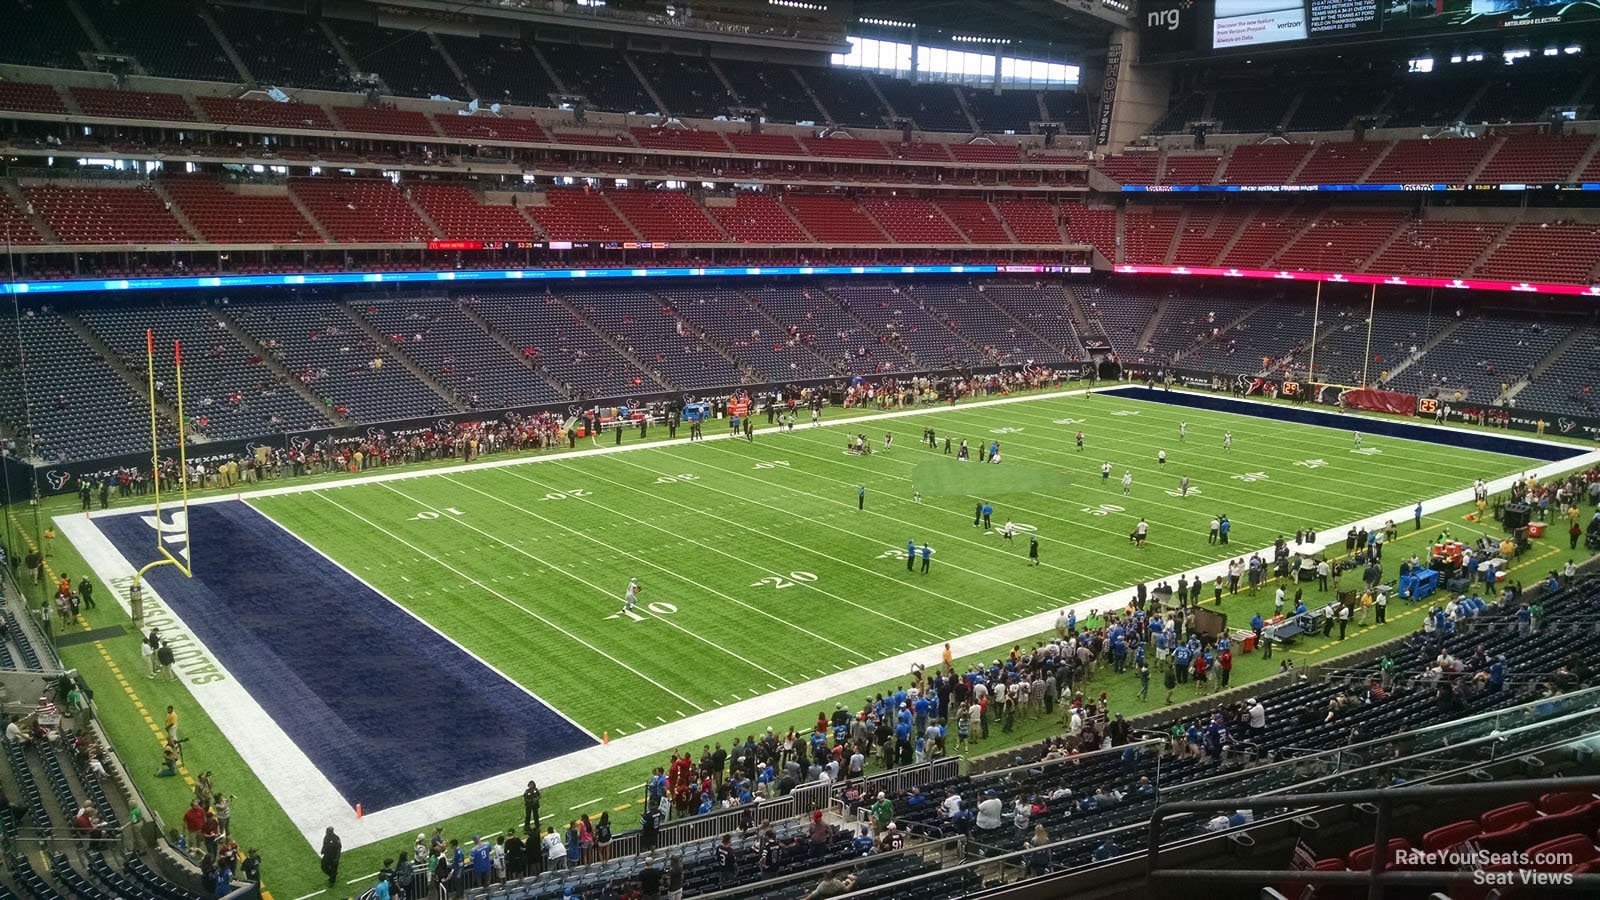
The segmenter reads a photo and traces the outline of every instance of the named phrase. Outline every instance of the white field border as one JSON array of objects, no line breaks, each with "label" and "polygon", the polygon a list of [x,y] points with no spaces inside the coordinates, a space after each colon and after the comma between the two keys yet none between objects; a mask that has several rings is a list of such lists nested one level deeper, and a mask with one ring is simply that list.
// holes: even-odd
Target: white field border
[{"label": "white field border", "polygon": [[[548,788],[638,759],[653,758],[715,734],[725,733],[778,712],[802,708],[903,675],[915,663],[936,664],[944,652],[942,643],[902,653],[675,721],[357,818],[352,800],[344,798],[234,677],[189,688],[312,847],[316,846],[326,826],[338,827],[346,849],[356,849],[515,797],[531,778]],[[196,505],[372,484],[687,444],[687,437],[539,456],[485,461],[411,471],[358,476],[338,481],[278,486],[190,500]],[[61,514],[53,520],[105,584],[126,584],[135,570],[90,520],[106,516],[153,512],[152,505],[99,512]],[[1050,630],[1061,610],[1051,610],[963,636],[957,655],[1008,645]],[[1003,397],[964,404],[882,412],[825,424],[844,425],[1082,395],[1080,390]],[[1501,477],[1487,483],[1493,493],[1531,475],[1543,478],[1600,463],[1600,449],[1559,461],[1534,465],[1521,474]],[[1127,588],[1064,605],[1083,618],[1093,611],[1123,605]],[[1323,530],[1340,537],[1351,527],[1411,518],[1413,510],[1409,505]],[[1421,501],[1431,510],[1468,503],[1474,496],[1470,486]],[[1227,571],[1227,559],[1185,572],[1209,580]],[[1136,392],[1107,388],[1096,392],[1120,399],[1150,402]],[[172,612],[146,584],[146,608]],[[1506,438],[1532,444],[1571,447],[1566,443],[1508,434]],[[288,529],[283,529],[365,585],[365,581]],[[1459,433],[1463,429],[1408,421],[1409,426]],[[734,439],[743,436],[730,433],[707,436],[705,441]],[[1227,398],[1233,402],[1275,406],[1264,400]],[[115,590],[125,611],[129,609],[125,590]],[[182,634],[202,646],[174,615]],[[1271,551],[1267,548],[1241,548],[1240,554]],[[1363,418],[1350,419],[1353,432]],[[1337,425],[1309,425],[1341,431]]]}]

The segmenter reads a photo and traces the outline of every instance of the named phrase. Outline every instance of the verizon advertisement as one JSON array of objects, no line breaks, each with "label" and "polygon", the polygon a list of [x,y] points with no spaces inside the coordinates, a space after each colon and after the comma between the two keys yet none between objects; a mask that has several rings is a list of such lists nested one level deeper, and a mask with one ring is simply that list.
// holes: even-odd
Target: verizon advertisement
[{"label": "verizon advertisement", "polygon": [[1213,49],[1220,50],[1271,44],[1306,39],[1308,35],[1306,6],[1303,0],[1217,0],[1213,25]]}]

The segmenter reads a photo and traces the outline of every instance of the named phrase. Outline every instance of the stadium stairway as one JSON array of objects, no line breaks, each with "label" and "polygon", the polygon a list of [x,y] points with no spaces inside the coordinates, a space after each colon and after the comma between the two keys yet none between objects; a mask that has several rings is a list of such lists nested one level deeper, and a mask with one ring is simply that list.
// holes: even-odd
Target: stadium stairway
[{"label": "stadium stairway", "polygon": [[291,389],[333,423],[340,426],[351,424],[350,420],[326,404],[321,397],[288,371],[277,356],[260,346],[259,342],[247,334],[233,318],[219,309],[216,316],[221,328],[260,360],[260,364],[272,373],[275,380]]},{"label": "stadium stairway", "polygon": [[564,398],[571,399],[576,396],[576,392],[572,386],[567,384],[525,355],[514,345],[508,337],[485,318],[475,305],[463,302],[459,306],[460,312],[470,321],[485,332],[489,338],[501,347],[512,357],[537,374]]},{"label": "stadium stairway", "polygon": [[1539,379],[1579,341],[1586,333],[1586,328],[1579,327],[1573,329],[1535,364],[1531,370],[1511,384],[1508,390],[1496,400],[1496,405],[1504,405],[1513,401],[1516,396],[1535,381]]},{"label": "stadium stairway", "polygon": [[636,368],[644,372],[666,390],[677,390],[681,389],[659,372],[657,367],[648,364],[629,348],[620,343],[616,338],[597,326],[568,298],[554,293],[553,298],[557,305],[563,308],[577,321],[599,338],[613,350]]},{"label": "stadium stairway", "polygon": [[343,300],[340,305],[351,321],[372,340],[379,346],[388,347],[391,357],[395,359],[417,379],[457,411],[466,411],[464,400],[437,380],[405,352],[403,346],[396,346],[370,322],[356,311],[353,305],[359,302],[359,297]]}]

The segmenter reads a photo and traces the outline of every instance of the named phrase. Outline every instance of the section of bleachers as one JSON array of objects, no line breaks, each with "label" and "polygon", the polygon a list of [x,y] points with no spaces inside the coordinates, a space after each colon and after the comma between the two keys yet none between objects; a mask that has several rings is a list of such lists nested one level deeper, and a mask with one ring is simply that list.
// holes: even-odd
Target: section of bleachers
[{"label": "section of bleachers", "polygon": [[788,213],[770,196],[764,193],[740,192],[731,204],[708,198],[707,209],[734,240],[745,243],[807,243],[811,240]]},{"label": "section of bleachers", "polygon": [[806,150],[794,136],[778,134],[752,134],[745,132],[733,132],[724,135],[735,152],[754,155],[791,156],[797,157],[808,155]]},{"label": "section of bleachers", "polygon": [[860,374],[901,370],[908,366],[907,360],[887,345],[886,341],[840,308],[826,292],[814,287],[766,285],[745,292],[768,315],[789,327],[792,339],[808,346],[845,372]]},{"label": "section of bleachers", "polygon": [[475,37],[439,32],[437,38],[478,93],[482,104],[505,103],[529,106],[550,107],[554,105],[551,96],[558,88],[528,46],[519,40],[502,37]]},{"label": "section of bleachers", "polygon": [[723,73],[739,95],[742,105],[760,108],[770,120],[783,123],[822,122],[822,114],[804,90],[789,66],[753,61],[719,59],[714,63]]},{"label": "section of bleachers", "polygon": [[1250,268],[1261,268],[1286,245],[1308,223],[1308,216],[1293,207],[1284,210],[1261,211],[1251,217],[1242,228],[1239,238],[1219,263],[1223,265]]},{"label": "section of bleachers", "polygon": [[790,194],[782,197],[782,203],[811,235],[823,244],[879,244],[889,241],[888,237],[861,209],[849,200],[840,197],[817,195]]},{"label": "section of bleachers", "polygon": [[1165,159],[1160,179],[1162,184],[1192,185],[1208,185],[1213,183],[1222,160],[1221,156],[1211,155],[1181,155],[1169,154]]},{"label": "section of bleachers", "polygon": [[1125,360],[1150,359],[1138,342],[1141,334],[1154,315],[1162,295],[1133,284],[1107,283],[1076,291],[1080,307],[1090,322],[1097,322],[1117,353]]},{"label": "section of bleachers", "polygon": [[936,142],[903,142],[891,145],[890,152],[897,159],[947,162],[957,158],[952,155],[953,147],[947,144]]},{"label": "section of bleachers", "polygon": [[980,291],[997,309],[1052,345],[1061,349],[1070,360],[1082,357],[1083,342],[1071,317],[1065,296],[1059,285],[1042,283],[1030,284],[1011,282],[997,282],[981,286]]},{"label": "section of bleachers", "polygon": [[162,185],[179,209],[207,242],[241,244],[264,243],[320,243],[322,239],[314,227],[293,203],[282,186],[262,185],[226,185],[209,176],[180,176],[163,179]]},{"label": "section of bleachers", "polygon": [[353,78],[324,33],[312,19],[283,12],[223,4],[212,4],[210,13],[254,77],[263,85],[288,86],[328,90],[353,90]]},{"label": "section of bleachers", "polygon": [[1216,91],[1210,116],[1220,123],[1220,130],[1229,133],[1254,133],[1271,132],[1279,127],[1298,91],[1292,88],[1273,88],[1225,89]]},{"label": "section of bleachers", "polygon": [[809,138],[800,139],[808,152],[815,156],[850,159],[890,159],[889,151],[881,142],[870,140],[860,140],[841,137]]},{"label": "section of bleachers", "polygon": [[[34,454],[48,460],[91,458],[135,451],[150,444],[148,412],[141,424],[129,411],[148,407],[114,368],[116,361],[99,359],[93,348],[84,342],[55,311],[23,310],[20,322],[20,344],[34,364],[29,366],[29,419],[12,423],[18,435],[26,436],[28,423],[34,429],[29,444]],[[37,364],[52,360],[56,364]]]},{"label": "section of bleachers", "polygon": [[1600,416],[1600,328],[1589,324],[1580,335],[1514,398],[1517,404],[1529,409],[1569,411],[1580,416]]},{"label": "section of bleachers", "polygon": [[0,233],[4,233],[12,244],[29,245],[43,243],[43,236],[39,234],[25,210],[15,203],[8,192],[0,191]]},{"label": "section of bleachers", "polygon": [[836,371],[814,353],[789,329],[775,324],[753,308],[740,292],[731,288],[713,287],[705,290],[660,292],[660,296],[691,324],[718,342],[739,360],[751,367],[769,382],[777,383],[832,376]]},{"label": "section of bleachers", "polygon": [[1540,135],[1510,135],[1493,154],[1475,180],[1487,184],[1508,183],[1563,184],[1572,182],[1575,170],[1595,142],[1594,135],[1574,134],[1557,137]]},{"label": "section of bleachers", "polygon": [[1038,93],[1028,90],[1006,90],[997,94],[991,90],[963,89],[969,109],[984,132],[1028,134],[1032,122],[1041,120]]},{"label": "section of bleachers", "polygon": [[[1006,226],[989,202],[981,199],[961,199],[952,198],[936,200],[936,205],[965,236],[968,241],[981,244],[1006,244],[1015,242],[1007,232]],[[1043,204],[1045,217],[1050,218],[1049,204]]]},{"label": "section of bleachers", "polygon": [[692,390],[736,385],[744,381],[742,373],[715,349],[700,339],[697,330],[687,325],[668,303],[644,291],[608,289],[600,292],[566,291],[563,298],[579,309],[588,321],[615,340],[635,358],[677,387]]},{"label": "section of bleachers", "polygon": [[[1045,201],[1020,199],[996,199],[994,206],[1009,227],[1019,244],[1059,244],[1065,242],[1056,207]],[[1112,237],[1114,246],[1114,227]]]},{"label": "section of bleachers", "polygon": [[317,395],[326,398],[337,414],[359,422],[374,422],[448,412],[449,406],[363,331],[339,303],[309,295],[299,295],[290,298],[231,303],[226,312],[245,332],[258,341],[260,352],[274,356],[289,373]]},{"label": "section of bleachers", "polygon": [[962,108],[954,87],[949,85],[920,83],[898,78],[883,77],[876,81],[881,93],[898,116],[911,119],[919,130],[970,134],[972,127]]},{"label": "section of bleachers", "polygon": [[164,122],[176,122],[194,121],[197,117],[184,97],[177,94],[85,87],[71,87],[70,91],[79,108],[87,115],[111,118],[137,119]]},{"label": "section of bleachers", "polygon": [[901,243],[936,244],[961,244],[966,242],[960,232],[945,218],[932,201],[910,198],[874,198],[864,200],[861,205],[889,235],[893,241]]},{"label": "section of bleachers", "polygon": [[950,153],[957,161],[966,162],[1014,165],[1020,161],[1021,155],[1019,146],[1009,144],[998,144],[971,143],[967,144],[953,144],[948,147]]},{"label": "section of bleachers", "polygon": [[1600,257],[1600,225],[1585,223],[1540,222],[1519,224],[1513,227],[1474,273],[1487,277],[1513,279],[1534,278],[1572,283],[1588,283],[1588,274]]},{"label": "section of bleachers", "polygon": [[1406,222],[1399,236],[1367,267],[1370,271],[1384,274],[1457,277],[1465,273],[1504,227],[1503,223],[1421,219]]},{"label": "section of bleachers", "polygon": [[416,242],[430,240],[434,235],[392,182],[382,179],[342,178],[307,178],[290,179],[290,190],[335,239],[346,242]]},{"label": "section of bleachers", "polygon": [[1398,375],[1393,383],[1396,389],[1453,399],[1458,391],[1475,403],[1493,403],[1506,387],[1527,375],[1536,363],[1570,333],[1573,325],[1563,321],[1534,322],[1495,315],[1485,315],[1466,320],[1447,338],[1429,350],[1414,364]]},{"label": "section of bleachers", "polygon": [[669,53],[635,52],[632,58],[673,116],[689,116],[708,119],[726,114],[734,104],[733,98],[704,57]]},{"label": "section of bleachers", "polygon": [[1366,260],[1403,226],[1405,215],[1397,210],[1350,209],[1345,211],[1335,208],[1326,211],[1277,255],[1271,264],[1278,269],[1347,272],[1363,271]]},{"label": "section of bleachers", "polygon": [[525,207],[527,213],[536,220],[552,240],[601,241],[623,241],[636,239],[626,223],[622,221],[600,195],[583,190],[563,189],[552,189],[544,195],[545,204],[532,203]]},{"label": "section of bleachers", "polygon": [[431,38],[428,29],[392,29],[369,23],[329,17],[324,20],[362,70],[376,73],[394,94],[413,97],[442,96],[458,100],[467,100],[466,91]]},{"label": "section of bleachers", "polygon": [[539,48],[559,79],[571,90],[582,94],[594,108],[606,111],[641,114],[660,113],[618,50],[610,47],[600,47],[584,44],[541,44]]},{"label": "section of bleachers", "polygon": [[469,407],[487,409],[552,402],[561,397],[542,377],[508,353],[461,310],[461,301],[448,297],[352,298],[349,306],[389,340],[391,348],[416,362],[432,379],[447,387]]},{"label": "section of bleachers", "polygon": [[834,123],[846,127],[853,126],[880,127],[884,125],[886,113],[872,85],[864,73],[836,68],[814,68],[808,67],[798,71],[829,114]]},{"label": "section of bleachers", "polygon": [[622,215],[646,240],[679,243],[697,242],[712,243],[725,241],[722,232],[689,195],[673,191],[617,191],[606,195]]},{"label": "section of bleachers", "polygon": [[24,190],[26,198],[61,242],[71,244],[153,244],[190,242],[194,240],[149,186],[92,188],[48,184],[29,187]]},{"label": "section of bleachers", "polygon": [[912,285],[867,285],[855,283],[840,283],[829,289],[842,305],[868,324],[888,345],[912,356],[920,367],[926,369],[949,369],[981,364],[992,364],[992,359],[985,360],[982,352],[937,319]]},{"label": "section of bleachers", "polygon": [[1064,133],[1074,135],[1086,135],[1091,133],[1091,119],[1087,95],[1078,91],[1046,91],[1042,95],[1051,120],[1062,123]]},{"label": "section of bleachers", "polygon": [[1096,167],[1110,179],[1120,184],[1145,185],[1154,185],[1159,177],[1160,158],[1157,153],[1135,153],[1118,154],[1107,158]]},{"label": "section of bleachers", "polygon": [[[329,419],[288,386],[279,382],[252,349],[240,345],[207,308],[179,296],[168,302],[85,307],[79,314],[92,331],[116,351],[131,370],[143,373],[146,362],[146,329],[152,330],[160,342],[181,341],[185,351],[183,372],[186,413],[200,432],[214,439],[247,438],[326,425]],[[157,354],[155,366],[160,396],[171,405],[177,402],[174,360],[171,354]]]},{"label": "section of bleachers", "polygon": [[1329,142],[1317,145],[1296,179],[1298,184],[1352,184],[1358,182],[1366,171],[1389,146],[1386,142],[1359,141],[1355,142]]},{"label": "section of bleachers", "polygon": [[415,183],[408,186],[412,198],[434,224],[442,230],[446,238],[461,240],[490,240],[539,241],[542,236],[513,205],[487,203],[465,186]]},{"label": "section of bleachers", "polygon": [[297,102],[285,103],[199,95],[196,100],[208,120],[216,123],[238,125],[270,129],[307,129],[334,131],[336,127],[320,106]]},{"label": "section of bleachers", "polygon": [[1462,121],[1468,105],[1484,84],[1480,76],[1473,74],[1464,75],[1436,72],[1416,75],[1398,81],[1393,95],[1385,108],[1384,126],[1392,127],[1440,126]]},{"label": "section of bleachers", "polygon": [[1187,220],[1183,223],[1173,257],[1173,262],[1180,265],[1214,265],[1227,245],[1239,231],[1249,216],[1248,211],[1234,209],[1220,210],[1200,210],[1191,208]]},{"label": "section of bleachers", "polygon": [[35,0],[0,0],[0,21],[6,22],[6,27],[0,30],[0,60],[9,63],[39,67],[76,69],[82,67],[77,53],[92,46],[71,10],[65,3],[39,2]]},{"label": "section of bleachers", "polygon": [[1366,180],[1372,183],[1427,183],[1464,184],[1494,143],[1491,139],[1449,138],[1431,140],[1420,139],[1398,141],[1391,150],[1372,171]]},{"label": "section of bleachers", "polygon": [[1164,264],[1182,212],[1176,207],[1130,208],[1126,211],[1124,233],[1124,261],[1137,264]]},{"label": "section of bleachers", "polygon": [[466,141],[513,141],[531,143],[547,142],[550,138],[536,120],[529,118],[514,118],[492,115],[477,114],[468,116],[437,114],[432,118],[439,131],[448,137]]},{"label": "section of bleachers", "polygon": [[0,110],[63,115],[68,111],[61,97],[53,85],[45,84],[34,84],[10,81],[0,81]]},{"label": "section of bleachers", "polygon": [[642,147],[671,151],[687,155],[712,154],[724,154],[730,149],[720,132],[678,128],[655,128],[635,128],[631,130],[634,140]]},{"label": "section of bleachers", "polygon": [[169,8],[159,15],[152,15],[149,8],[120,0],[82,0],[79,4],[111,51],[135,57],[148,74],[166,77],[235,83],[242,79],[209,29],[195,9],[181,5]]},{"label": "section of bleachers", "polygon": [[619,354],[602,338],[548,294],[490,293],[469,298],[467,302],[522,352],[525,358],[575,390],[578,395],[614,397],[659,390],[658,383]]},{"label": "section of bleachers", "polygon": [[1117,210],[1071,203],[1063,203],[1060,208],[1070,242],[1087,244],[1095,248],[1109,261],[1115,261],[1117,250]]},{"label": "section of bleachers", "polygon": [[947,282],[909,284],[908,291],[946,326],[975,346],[985,361],[1005,365],[1061,365],[1069,362],[1069,357],[1000,310],[986,297],[985,286]]},{"label": "section of bleachers", "polygon": [[408,135],[435,138],[439,136],[427,116],[420,112],[384,107],[359,107],[335,106],[330,110],[343,130],[375,134]]},{"label": "section of bleachers", "polygon": [[1218,184],[1259,185],[1277,185],[1288,184],[1292,175],[1306,157],[1310,149],[1307,144],[1271,143],[1267,144],[1239,145],[1229,154],[1217,180]]}]

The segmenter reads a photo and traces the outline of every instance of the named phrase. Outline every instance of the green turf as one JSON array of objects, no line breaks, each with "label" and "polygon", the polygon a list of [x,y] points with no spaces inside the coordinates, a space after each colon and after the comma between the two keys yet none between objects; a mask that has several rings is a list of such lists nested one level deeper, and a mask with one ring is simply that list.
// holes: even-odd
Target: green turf
[{"label": "green turf", "polygon": [[[964,634],[1251,549],[1304,526],[1325,527],[1413,503],[1420,497],[1527,468],[1522,458],[1368,436],[1359,455],[1347,433],[1103,396],[941,412],[874,424],[875,453],[861,457],[845,454],[842,427],[759,434],[757,441],[721,441],[260,498],[254,505],[593,731],[621,734]],[[947,462],[943,452],[905,439],[925,426],[977,443],[1000,439],[1004,463]],[[978,500],[993,502],[995,530],[1008,519],[1038,532],[1042,566],[1027,566],[1023,541],[1011,544],[972,523]],[[931,574],[908,573],[900,556],[908,539],[934,548]],[[616,616],[629,577],[643,583],[644,621]],[[1207,524],[1219,512],[1233,521],[1233,548],[1206,544]],[[1152,527],[1149,546],[1136,551],[1127,538],[1141,516]],[[881,450],[881,430],[899,428],[901,436],[891,451]],[[1190,497],[1173,496],[1183,473],[1191,477]],[[915,503],[912,477],[933,486]],[[1221,450],[1223,429],[1234,432],[1234,450]],[[1088,436],[1084,452],[1072,446],[1077,429]],[[1126,471],[1135,479],[1126,496],[1119,480]],[[1109,480],[1099,474],[1103,460],[1115,465]],[[1179,421],[1190,423],[1185,441],[1177,440]]]},{"label": "green turf", "polygon": [[[1340,523],[1529,467],[1525,459],[1367,436],[1372,455],[1353,454],[1349,432],[1172,408],[1121,398],[1047,396],[1027,403],[981,408],[959,406],[869,425],[876,453],[864,458],[844,454],[844,426],[757,433],[755,442],[717,441],[466,472],[440,465],[431,477],[251,500],[255,505],[587,727],[615,735],[854,665],[954,637],[958,655],[993,659],[1003,648],[969,646],[960,635],[1227,556],[1204,539],[1210,516],[1225,511],[1234,523],[1234,550],[1248,552],[1297,527]],[[281,900],[318,888],[315,855],[181,687],[130,679],[147,709],[176,703],[190,735],[190,760],[222,774],[245,843],[267,849],[267,887]],[[158,765],[159,743],[121,691],[102,688],[98,699],[113,739],[154,805],[174,820],[184,807],[185,784],[146,777]],[[625,793],[652,761],[620,766],[546,791],[546,808],[561,810],[601,797],[624,827],[636,822],[638,798]],[[1306,641],[1289,654],[1303,662],[1357,649],[1412,627],[1413,610],[1394,607],[1389,628],[1354,629],[1346,643]],[[1011,546],[971,525],[979,496],[994,503],[996,528],[1008,518],[1038,530],[1044,565],[1027,567],[1023,541]],[[1141,702],[1133,676],[1103,675],[1093,688],[1110,690],[1114,708],[1132,715],[1161,707],[1161,690]],[[510,801],[446,824],[449,834],[497,830],[520,819],[520,804]],[[947,462],[941,447],[946,432],[971,444],[1000,440],[1004,464]],[[645,583],[644,603],[671,603],[639,622],[613,617],[628,576]],[[1035,719],[975,747],[986,753],[1051,733],[1060,725]],[[907,574],[900,554],[909,538],[937,549],[930,575]],[[1227,598],[1222,609],[1239,623],[1270,606],[1270,592]],[[107,662],[94,644],[64,650],[68,663],[104,680]],[[111,664],[137,676],[138,648],[131,639],[103,642]],[[347,876],[374,871],[385,854],[382,844],[347,854]],[[810,709],[780,711],[749,728],[804,726],[816,717]],[[1423,538],[1448,525],[1461,534],[1464,510],[1429,510]],[[1278,662],[1240,657],[1235,683],[1266,676]],[[1151,547],[1136,552],[1126,538],[1140,515],[1152,524]],[[1542,548],[1521,565],[1529,578],[1565,558]],[[54,567],[78,572],[85,568],[72,549],[57,543]],[[127,622],[104,603],[86,618],[95,626]],[[924,426],[938,430],[939,449],[915,443]],[[1174,497],[1181,473],[1192,479],[1191,497]],[[895,431],[895,449],[881,453],[883,431]],[[1225,428],[1235,435],[1233,452],[1220,450]],[[1119,482],[1125,470],[1136,479],[1126,498]],[[1077,429],[1088,436],[1085,452],[1071,446]],[[1401,550],[1418,538],[1403,521]],[[1115,464],[1111,481],[1099,479],[1103,461]],[[859,486],[867,490],[866,511],[856,509]],[[1187,440],[1177,441],[1177,422],[1189,422]]]}]

